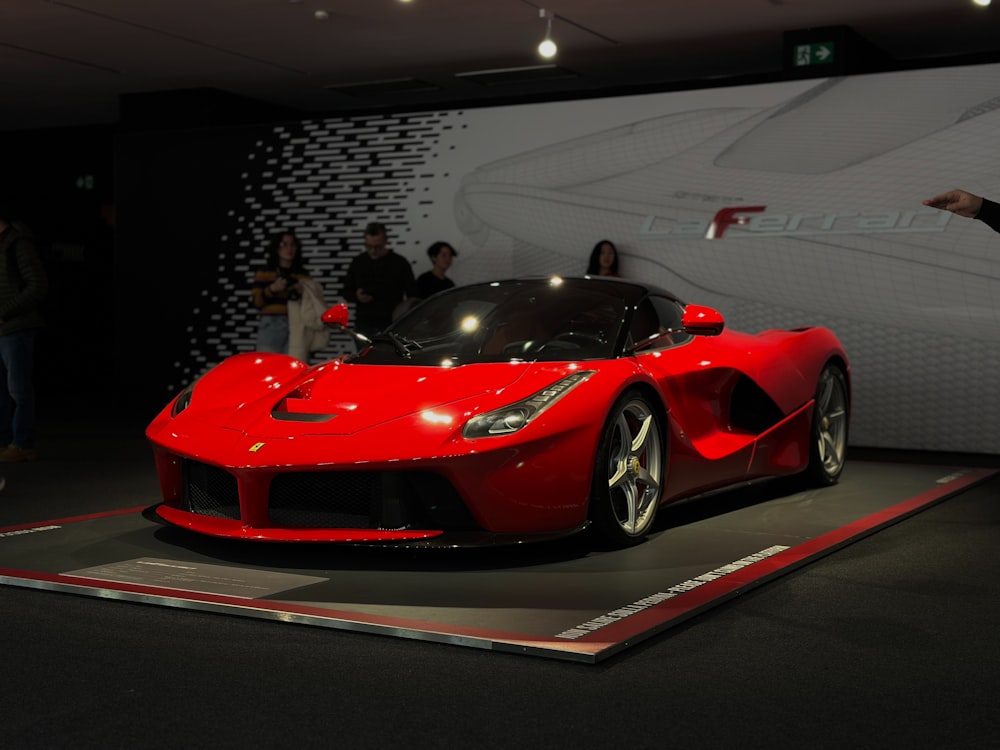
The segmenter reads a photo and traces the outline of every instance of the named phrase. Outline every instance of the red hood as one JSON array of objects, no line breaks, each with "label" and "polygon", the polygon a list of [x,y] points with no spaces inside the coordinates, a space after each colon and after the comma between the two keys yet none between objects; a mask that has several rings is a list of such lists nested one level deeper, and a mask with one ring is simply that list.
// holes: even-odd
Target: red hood
[{"label": "red hood", "polygon": [[316,434],[353,434],[388,421],[402,418],[473,397],[478,397],[492,406],[493,402],[506,403],[510,398],[503,392],[534,366],[528,363],[479,364],[452,368],[436,367],[366,365],[335,362],[312,369],[294,386],[246,403],[229,414],[225,421],[226,427],[262,437]]}]

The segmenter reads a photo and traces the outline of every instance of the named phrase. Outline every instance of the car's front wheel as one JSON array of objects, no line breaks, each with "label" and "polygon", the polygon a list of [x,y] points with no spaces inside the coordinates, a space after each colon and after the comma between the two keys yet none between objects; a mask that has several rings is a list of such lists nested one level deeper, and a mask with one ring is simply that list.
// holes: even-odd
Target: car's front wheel
[{"label": "car's front wheel", "polygon": [[828,364],[821,373],[817,386],[810,439],[811,445],[810,462],[807,471],[808,478],[814,485],[825,486],[833,485],[838,481],[846,460],[849,410],[849,393],[846,376],[841,368],[833,364]]},{"label": "car's front wheel", "polygon": [[605,542],[615,547],[633,546],[643,540],[652,526],[660,500],[666,460],[663,430],[659,413],[644,395],[637,391],[628,391],[617,401],[604,428],[596,462],[590,502],[590,518],[593,529]]}]

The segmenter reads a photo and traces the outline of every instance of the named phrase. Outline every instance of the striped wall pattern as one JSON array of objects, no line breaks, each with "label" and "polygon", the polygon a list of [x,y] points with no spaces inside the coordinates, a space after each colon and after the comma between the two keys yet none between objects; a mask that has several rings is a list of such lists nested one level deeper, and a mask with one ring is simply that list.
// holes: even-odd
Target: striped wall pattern
[{"label": "striped wall pattern", "polygon": [[[292,230],[300,237],[306,268],[323,286],[327,303],[339,301],[342,281],[352,258],[363,250],[363,227],[371,220],[387,224],[391,248],[408,257],[419,257],[425,240],[413,237],[410,219],[431,213],[435,202],[425,184],[439,176],[435,163],[450,131],[461,126],[462,111],[333,118],[281,124],[263,132],[251,151],[231,167],[240,170],[244,192],[227,211],[229,230],[219,238],[218,283],[201,291],[202,304],[194,310],[187,328],[190,346],[187,359],[174,363],[173,393],[228,356],[254,350],[258,316],[249,291],[255,270],[264,263],[268,239],[275,231]],[[354,350],[353,343],[346,335],[334,333],[328,348],[314,355],[314,362]]]}]

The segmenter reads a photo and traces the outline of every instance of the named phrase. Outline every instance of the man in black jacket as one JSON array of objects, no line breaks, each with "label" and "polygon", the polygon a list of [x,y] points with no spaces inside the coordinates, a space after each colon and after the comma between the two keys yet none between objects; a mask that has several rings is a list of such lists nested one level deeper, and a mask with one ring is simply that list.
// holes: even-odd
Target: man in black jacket
[{"label": "man in black jacket", "polygon": [[40,304],[47,293],[48,285],[43,264],[37,252],[33,236],[28,228],[12,218],[11,212],[0,206],[0,462],[35,460],[35,395],[33,383],[34,352],[36,333],[45,324]]},{"label": "man in black jacket", "polygon": [[392,322],[394,310],[404,299],[415,296],[416,290],[415,280],[409,261],[389,248],[386,227],[377,221],[367,224],[364,233],[365,250],[353,259],[344,280],[342,294],[347,301],[356,303],[356,323],[352,328],[370,338]]}]

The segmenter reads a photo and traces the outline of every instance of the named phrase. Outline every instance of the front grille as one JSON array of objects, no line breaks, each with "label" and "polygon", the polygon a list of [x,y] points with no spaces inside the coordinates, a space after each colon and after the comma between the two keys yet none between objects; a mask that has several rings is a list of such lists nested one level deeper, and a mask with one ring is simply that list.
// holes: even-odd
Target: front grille
[{"label": "front grille", "polygon": [[203,515],[236,520],[240,518],[239,496],[236,478],[231,474],[220,468],[199,462],[187,461],[184,465],[187,507],[190,511]]},{"label": "front grille", "polygon": [[277,526],[309,528],[402,529],[409,528],[458,529],[469,530],[478,528],[451,484],[441,476],[429,472],[407,471],[393,472],[330,471],[281,474],[272,481],[270,497],[270,521]]},{"label": "front grille", "polygon": [[[394,529],[417,528],[451,530],[479,530],[476,524],[450,482],[435,473],[416,471],[382,472],[372,471],[311,471],[282,473],[272,478],[269,499],[270,524],[277,527],[304,528]],[[187,461],[184,468],[187,506],[192,513],[235,520],[241,519],[237,479],[224,469],[194,461]]]},{"label": "front grille", "polygon": [[270,493],[270,520],[276,526],[297,527],[370,528],[377,522],[374,512],[379,500],[378,472],[312,472],[281,474],[272,481]]}]

